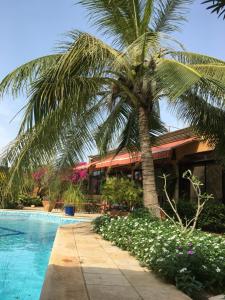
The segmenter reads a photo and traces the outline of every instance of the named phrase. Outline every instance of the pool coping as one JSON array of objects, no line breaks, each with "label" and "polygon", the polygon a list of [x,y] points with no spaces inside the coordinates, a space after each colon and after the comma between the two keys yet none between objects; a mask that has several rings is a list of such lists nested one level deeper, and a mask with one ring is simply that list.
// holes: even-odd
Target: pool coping
[{"label": "pool coping", "polygon": [[[83,276],[80,260],[78,258],[75,239],[73,238],[74,234],[73,229],[74,231],[75,226],[86,223],[80,223],[76,224],[69,224],[61,226],[58,228],[52,249],[40,296],[40,300],[71,300],[75,299],[84,300],[89,300],[89,297],[87,295],[85,282]],[[77,279],[75,281],[71,280],[73,278]]]},{"label": "pool coping", "polygon": [[94,219],[93,218],[92,216],[84,215],[86,214],[80,215],[75,215],[74,217],[63,215],[65,214],[40,211],[20,210],[0,209],[0,216],[14,215],[21,216],[31,216],[37,219],[41,219],[48,220],[49,217],[49,221],[57,221],[58,224],[59,222],[59,226],[63,224],[67,224],[85,222],[89,222]]}]

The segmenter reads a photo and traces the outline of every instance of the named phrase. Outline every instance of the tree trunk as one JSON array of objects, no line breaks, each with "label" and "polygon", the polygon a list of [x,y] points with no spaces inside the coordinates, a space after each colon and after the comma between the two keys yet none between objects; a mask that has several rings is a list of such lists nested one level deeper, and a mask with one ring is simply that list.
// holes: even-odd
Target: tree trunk
[{"label": "tree trunk", "polygon": [[143,190],[144,202],[144,206],[152,211],[155,216],[160,217],[160,212],[157,193],[156,191],[155,174],[152,154],[150,137],[149,132],[150,131],[149,124],[149,119],[148,112],[143,107],[139,107],[139,133],[141,153],[142,165]]}]

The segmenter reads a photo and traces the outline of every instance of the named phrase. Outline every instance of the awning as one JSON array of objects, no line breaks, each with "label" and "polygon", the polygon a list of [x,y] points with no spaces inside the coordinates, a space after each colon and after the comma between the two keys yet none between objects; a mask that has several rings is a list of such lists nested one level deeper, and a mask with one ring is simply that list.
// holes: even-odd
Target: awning
[{"label": "awning", "polygon": [[[107,157],[88,164],[76,167],[76,169],[85,169],[93,167],[95,169],[99,169],[112,167],[129,165],[135,163],[140,163],[141,161],[141,156],[140,152],[136,152],[138,153],[127,153],[119,154],[115,156],[112,155]],[[194,141],[197,138],[189,138],[187,139],[180,140],[178,141],[172,142],[158,146],[152,147],[152,151],[153,157],[154,160],[166,158],[170,158],[172,154],[172,150],[176,148],[184,145]]]}]

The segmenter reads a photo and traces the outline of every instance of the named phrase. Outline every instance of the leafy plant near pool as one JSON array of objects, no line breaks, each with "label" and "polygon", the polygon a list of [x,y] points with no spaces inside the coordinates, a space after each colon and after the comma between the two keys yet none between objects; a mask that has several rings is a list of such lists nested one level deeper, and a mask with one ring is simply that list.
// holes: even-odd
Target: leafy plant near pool
[{"label": "leafy plant near pool", "polygon": [[99,233],[106,239],[111,241],[116,245],[123,249],[128,250],[138,258],[142,264],[146,265],[168,281],[175,284],[180,289],[189,295],[194,299],[199,299],[199,294],[204,289],[213,293],[219,293],[224,292],[225,280],[225,241],[224,237],[216,236],[195,230],[191,236],[185,234],[175,225],[168,220],[164,221],[155,220],[150,216],[145,213],[144,218],[131,216],[123,218],[111,219],[106,216],[98,218],[94,221],[94,230]]},{"label": "leafy plant near pool", "polygon": [[126,206],[130,209],[135,206],[143,204],[142,201],[141,195],[142,193],[142,189],[136,186],[134,182],[126,178],[110,177],[112,178],[107,178],[102,190],[102,195],[103,199],[107,200],[108,204],[117,204],[122,206]]},{"label": "leafy plant near pool", "polygon": [[19,192],[20,194],[20,189],[17,185],[13,184],[9,187],[8,183],[9,181],[9,173],[7,168],[5,167],[0,167],[0,208],[15,208],[20,207],[20,202],[18,198]]}]

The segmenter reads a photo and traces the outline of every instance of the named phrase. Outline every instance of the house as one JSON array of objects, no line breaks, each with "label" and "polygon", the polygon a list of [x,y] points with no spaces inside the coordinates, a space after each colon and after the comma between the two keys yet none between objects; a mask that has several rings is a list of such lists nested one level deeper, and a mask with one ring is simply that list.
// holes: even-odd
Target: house
[{"label": "house", "polygon": [[[160,202],[164,201],[164,194],[162,190],[163,181],[161,177],[162,174],[170,174],[167,187],[170,195],[176,199],[186,198],[191,199],[195,199],[195,193],[188,180],[182,178],[182,174],[187,170],[191,170],[193,174],[199,178],[203,184],[202,191],[213,195],[217,199],[225,200],[225,186],[223,183],[225,180],[225,172],[221,164],[216,158],[215,152],[213,146],[194,135],[190,128],[187,128],[167,133],[156,138],[156,140],[152,149],[155,169],[157,190]],[[129,153],[124,150],[115,156],[116,151],[111,151],[103,158],[98,155],[91,156],[89,163],[81,168],[88,168],[89,178],[89,182],[88,187],[90,195],[99,195],[101,191],[101,185],[107,176],[125,176],[134,179],[136,182],[141,184],[142,178],[140,153]]]}]

